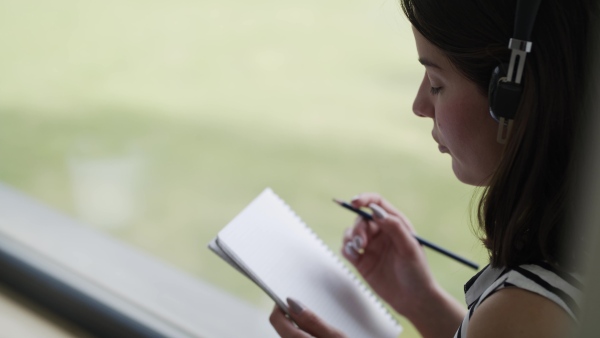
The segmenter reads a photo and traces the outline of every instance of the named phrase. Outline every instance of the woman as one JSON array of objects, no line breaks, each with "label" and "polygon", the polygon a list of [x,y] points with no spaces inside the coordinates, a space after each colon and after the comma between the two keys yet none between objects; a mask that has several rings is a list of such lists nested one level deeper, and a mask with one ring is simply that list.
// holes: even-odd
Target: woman
[{"label": "woman", "polygon": [[[425,66],[425,74],[412,108],[417,116],[431,118],[433,122],[432,134],[441,152],[451,155],[453,171],[458,179],[467,184],[485,187],[478,208],[478,222],[483,243],[489,251],[490,264],[465,285],[467,307],[458,303],[433,280],[422,249],[412,235],[413,227],[401,213],[377,194],[362,193],[351,201],[355,207],[371,207],[376,218],[371,223],[359,218],[344,237],[344,255],[357,269],[377,293],[396,311],[410,320],[424,337],[562,337],[577,319],[580,285],[570,272],[561,248],[567,225],[567,198],[572,183],[569,178],[573,167],[573,145],[578,126],[579,104],[582,100],[587,28],[593,5],[583,0],[544,0],[539,7],[531,35],[533,48],[526,58],[521,96],[510,131],[505,120],[498,122],[490,116],[489,87],[492,72],[500,62],[508,62],[511,51],[505,47],[513,34],[516,0],[402,0],[403,10],[412,24],[419,60]],[[271,323],[282,337],[343,337],[338,331],[323,322],[297,300],[289,300],[293,323],[276,307],[272,313]],[[348,243],[360,243],[359,249]]]}]

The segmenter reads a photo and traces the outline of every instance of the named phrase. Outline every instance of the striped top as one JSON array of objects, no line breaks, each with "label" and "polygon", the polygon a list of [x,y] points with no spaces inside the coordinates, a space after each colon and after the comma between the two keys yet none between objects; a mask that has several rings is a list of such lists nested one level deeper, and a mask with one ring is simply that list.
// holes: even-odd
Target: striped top
[{"label": "striped top", "polygon": [[465,284],[465,298],[469,310],[454,337],[459,338],[466,337],[469,320],[475,311],[483,301],[494,292],[506,287],[515,287],[536,293],[554,302],[562,308],[577,322],[579,313],[579,307],[582,295],[582,285],[576,275],[560,271],[546,263],[522,265],[512,270],[498,269],[487,266]]}]

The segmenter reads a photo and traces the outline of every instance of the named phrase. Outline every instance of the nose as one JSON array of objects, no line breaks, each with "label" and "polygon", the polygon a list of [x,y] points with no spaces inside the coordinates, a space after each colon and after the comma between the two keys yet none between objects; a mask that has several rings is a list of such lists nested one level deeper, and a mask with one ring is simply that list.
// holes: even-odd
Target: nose
[{"label": "nose", "polygon": [[425,73],[412,107],[414,114],[420,117],[425,117],[434,118],[434,108],[431,102],[430,86],[429,79]]}]

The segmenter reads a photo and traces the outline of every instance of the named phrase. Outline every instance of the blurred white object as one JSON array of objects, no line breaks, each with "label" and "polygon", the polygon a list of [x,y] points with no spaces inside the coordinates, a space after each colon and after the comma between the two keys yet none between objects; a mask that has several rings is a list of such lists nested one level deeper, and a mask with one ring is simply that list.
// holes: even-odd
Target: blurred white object
[{"label": "blurred white object", "polygon": [[143,158],[140,152],[133,149],[120,154],[95,156],[97,153],[84,146],[80,145],[78,151],[69,157],[68,164],[75,207],[81,220],[96,227],[103,228],[116,228],[128,225],[140,211],[140,189],[144,168]]}]

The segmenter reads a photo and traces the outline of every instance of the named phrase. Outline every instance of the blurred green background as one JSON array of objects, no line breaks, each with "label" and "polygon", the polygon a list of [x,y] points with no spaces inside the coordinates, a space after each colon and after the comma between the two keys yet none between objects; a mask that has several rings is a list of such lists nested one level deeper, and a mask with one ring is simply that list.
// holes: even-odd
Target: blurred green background
[{"label": "blurred green background", "polygon": [[[486,255],[471,230],[470,221],[474,188],[460,184],[453,176],[448,155],[440,155],[430,135],[432,121],[414,117],[410,108],[424,70],[418,63],[410,26],[395,0],[310,0],[301,2],[265,0],[240,1],[228,0],[124,0],[86,1],[64,0],[2,0],[0,10],[0,179],[94,228],[104,231],[269,311],[273,304],[261,291],[211,253],[206,246],[219,230],[268,185],[279,194],[334,251],[339,251],[343,231],[352,224],[354,216],[330,202],[332,197],[347,199],[362,191],[378,191],[407,214],[423,237],[484,264]],[[462,285],[475,271],[427,250],[433,272],[443,286],[462,302]],[[400,319],[407,330],[403,337],[417,336],[405,320]]]}]

